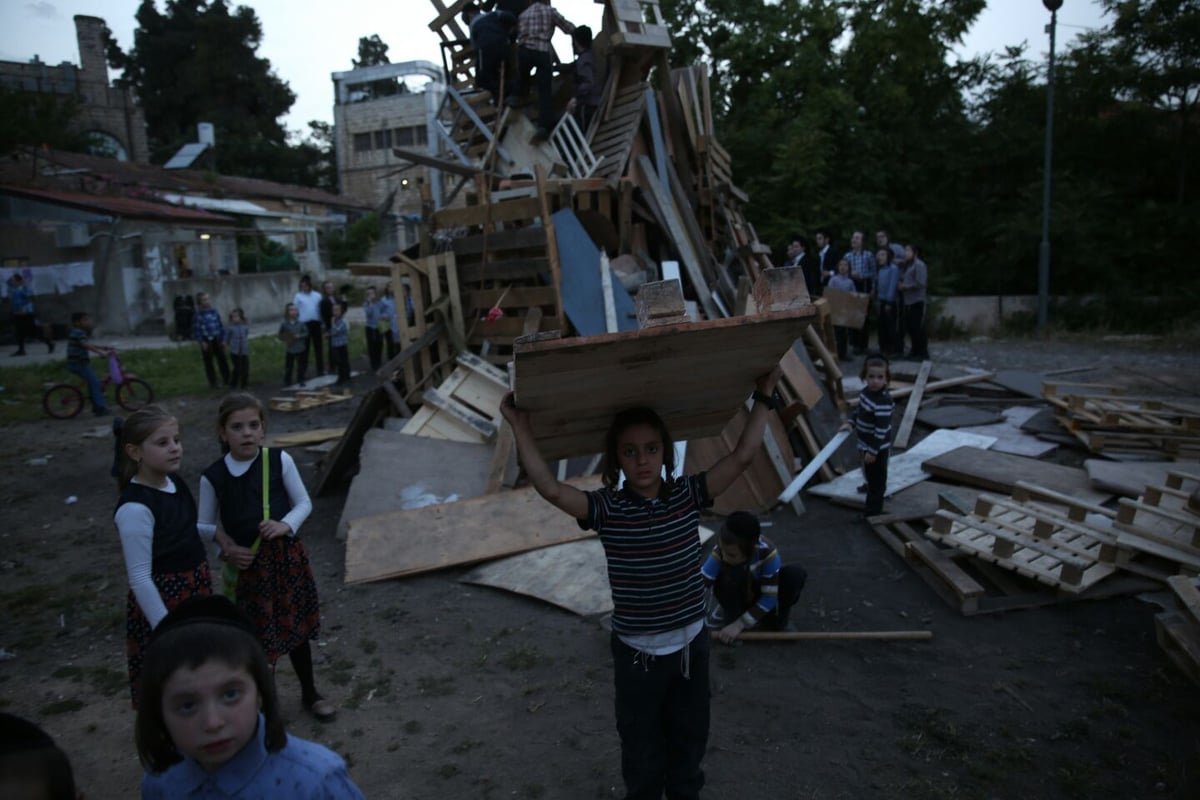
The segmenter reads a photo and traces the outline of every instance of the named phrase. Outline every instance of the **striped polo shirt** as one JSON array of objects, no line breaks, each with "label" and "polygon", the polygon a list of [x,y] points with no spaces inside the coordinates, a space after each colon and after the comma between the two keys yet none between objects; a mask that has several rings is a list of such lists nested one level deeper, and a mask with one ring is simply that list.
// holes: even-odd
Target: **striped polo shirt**
[{"label": "striped polo shirt", "polygon": [[579,521],[580,527],[598,531],[605,552],[614,608],[611,627],[618,635],[637,636],[659,633],[683,627],[703,617],[705,587],[699,569],[700,554],[699,521],[701,512],[712,503],[707,491],[705,475],[680,477],[657,498],[647,499],[627,489],[606,488],[588,493],[588,517]]}]

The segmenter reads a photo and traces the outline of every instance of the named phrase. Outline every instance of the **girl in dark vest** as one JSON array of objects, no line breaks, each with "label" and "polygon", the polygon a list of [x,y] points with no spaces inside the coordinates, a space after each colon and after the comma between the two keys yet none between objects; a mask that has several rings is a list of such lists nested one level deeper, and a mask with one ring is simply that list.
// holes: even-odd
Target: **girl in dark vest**
[{"label": "girl in dark vest", "polygon": [[[319,636],[320,616],[317,591],[306,550],[297,535],[313,506],[292,457],[282,450],[264,448],[266,425],[264,408],[257,398],[246,393],[226,396],[218,410],[218,433],[225,455],[206,470],[201,478],[199,513],[201,531],[213,531],[227,569],[225,591],[254,625],[272,667],[282,655],[288,655],[300,682],[302,706],[320,721],[333,720],[337,710],[315,688],[310,641]],[[219,517],[221,530],[215,528]]]},{"label": "girl in dark vest", "polygon": [[133,707],[138,707],[143,656],[154,627],[178,604],[192,595],[210,595],[212,586],[204,543],[198,530],[196,503],[186,484],[177,478],[183,452],[177,420],[158,405],[151,405],[132,413],[122,426],[118,459],[120,495],[114,516],[123,551],[130,589],[126,605],[127,659]]}]

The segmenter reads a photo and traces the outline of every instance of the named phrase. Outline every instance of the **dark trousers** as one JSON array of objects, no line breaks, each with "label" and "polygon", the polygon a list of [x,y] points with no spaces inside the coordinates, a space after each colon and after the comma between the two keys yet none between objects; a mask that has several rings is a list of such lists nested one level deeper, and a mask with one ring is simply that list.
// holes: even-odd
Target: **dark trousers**
[{"label": "dark trousers", "polygon": [[615,705],[617,726],[621,741],[622,774],[626,787],[626,800],[661,800],[665,789],[668,800],[696,800],[704,783],[701,762],[707,745],[710,713],[709,673],[709,636],[704,629],[682,651],[662,656],[649,656],[633,649],[612,633],[611,646],[614,662]]},{"label": "dark trousers", "polygon": [[[714,596],[725,613],[726,623],[740,616],[758,600],[758,595],[746,585],[749,580],[748,570],[741,570],[724,567],[718,577],[713,587]],[[788,624],[792,607],[797,603],[807,577],[805,570],[797,565],[785,565],[780,569],[776,608],[761,618],[755,628],[763,630],[781,630]]]},{"label": "dark trousers", "polygon": [[845,326],[839,326],[835,325],[834,330],[837,349],[837,356],[839,360],[843,362],[848,360],[849,356],[849,345],[848,345],[851,329]]},{"label": "dark trousers", "polygon": [[[869,350],[870,339],[872,303],[868,303],[862,327],[853,331],[851,335],[851,342],[858,354]],[[873,277],[856,281],[856,291],[868,294],[873,293],[875,283]]]},{"label": "dark trousers", "polygon": [[200,343],[206,377],[210,387],[215,388],[219,385],[217,381],[217,376],[214,370],[214,360],[220,375],[222,385],[229,385],[230,381],[229,365],[226,356],[226,348],[224,342],[214,341]]},{"label": "dark trousers", "polygon": [[538,114],[537,127],[548,135],[553,128],[554,118],[552,99],[552,63],[550,53],[521,46],[519,50],[518,63],[519,80],[517,94],[522,96],[527,88],[531,71],[536,70],[536,85],[538,100]]},{"label": "dark trousers", "polygon": [[331,369],[336,370],[338,384],[346,383],[350,381],[350,366],[349,361],[348,346],[344,345],[336,346],[331,346]]},{"label": "dark trousers", "polygon": [[324,334],[322,325],[319,320],[305,322],[308,334],[306,342],[306,350],[301,365],[302,374],[307,371],[309,351],[315,355],[315,375],[322,375],[325,371],[323,349]]},{"label": "dark trousers", "polygon": [[287,352],[285,356],[285,371],[283,380],[284,386],[292,385],[293,368],[297,368],[297,383],[304,383],[306,377],[307,361],[307,351],[296,353]]},{"label": "dark trousers", "polygon": [[867,486],[867,494],[864,512],[865,516],[874,516],[882,513],[884,496],[886,492],[888,469],[888,462],[890,449],[883,449],[875,457],[874,463],[868,465],[865,460],[862,467]]},{"label": "dark trousers", "polygon": [[391,331],[384,333],[383,335],[385,340],[387,357],[389,361],[395,358],[399,351],[398,343]]},{"label": "dark trousers", "polygon": [[249,355],[243,355],[231,354],[230,357],[232,363],[232,367],[230,377],[230,388],[238,389],[236,388],[246,389],[248,385],[249,365]]},{"label": "dark trousers", "polygon": [[17,353],[21,354],[25,353],[25,343],[26,339],[36,338],[43,342],[52,351],[53,347],[52,340],[42,332],[39,334],[36,324],[35,315],[31,313],[27,314],[13,314],[14,329],[17,345]]},{"label": "dark trousers", "polygon": [[914,358],[929,359],[927,338],[925,328],[925,301],[906,305],[904,310],[905,324],[911,347],[911,354]]},{"label": "dark trousers", "polygon": [[382,336],[377,328],[366,327],[365,330],[366,342],[369,362],[373,370],[377,370],[381,367],[382,363],[383,341]]},{"label": "dark trousers", "polygon": [[884,354],[888,355],[896,352],[897,328],[898,323],[897,314],[897,307],[895,303],[887,303],[881,302],[879,306],[878,331],[879,351]]},{"label": "dark trousers", "polygon": [[[508,59],[510,49],[507,41],[499,42],[480,42],[476,52],[477,57],[475,83],[477,87],[488,91],[492,96],[494,102],[499,102],[502,83],[503,67]],[[506,80],[503,85],[504,95],[511,94],[513,88],[511,80]]]},{"label": "dark trousers", "polygon": [[69,361],[66,366],[69,371],[83,379],[87,385],[90,399],[94,412],[99,413],[107,410],[103,392],[103,387],[88,361],[74,362]]}]

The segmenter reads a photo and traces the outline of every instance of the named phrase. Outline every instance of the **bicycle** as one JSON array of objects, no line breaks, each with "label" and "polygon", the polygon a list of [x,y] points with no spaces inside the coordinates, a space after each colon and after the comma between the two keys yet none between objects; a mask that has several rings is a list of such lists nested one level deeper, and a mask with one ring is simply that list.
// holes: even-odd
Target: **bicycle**
[{"label": "bicycle", "polygon": [[[154,398],[153,389],[147,382],[123,370],[115,349],[109,352],[109,368],[104,376],[100,378],[101,393],[106,392],[111,382],[116,384],[116,402],[126,411],[135,411],[150,404]],[[42,403],[44,409],[49,416],[58,419],[67,419],[75,417],[83,410],[88,389],[86,382],[81,378],[74,382],[53,384],[44,392]]]}]

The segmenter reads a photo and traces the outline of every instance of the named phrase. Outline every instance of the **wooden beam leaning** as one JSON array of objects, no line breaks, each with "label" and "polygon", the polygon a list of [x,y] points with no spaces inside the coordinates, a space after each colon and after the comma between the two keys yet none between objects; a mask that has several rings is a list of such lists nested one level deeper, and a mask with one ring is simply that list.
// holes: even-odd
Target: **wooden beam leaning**
[{"label": "wooden beam leaning", "polygon": [[900,449],[907,449],[909,440],[932,367],[932,362],[927,360],[922,363],[920,368],[910,396],[907,402],[904,414],[893,441],[893,446]]}]

